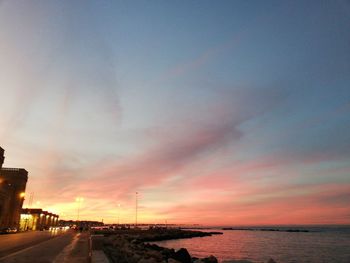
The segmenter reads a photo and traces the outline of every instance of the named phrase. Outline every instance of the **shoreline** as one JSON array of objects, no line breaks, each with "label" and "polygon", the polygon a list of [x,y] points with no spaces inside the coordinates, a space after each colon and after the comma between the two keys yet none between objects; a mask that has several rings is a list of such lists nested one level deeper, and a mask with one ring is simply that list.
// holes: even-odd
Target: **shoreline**
[{"label": "shoreline", "polygon": [[[181,248],[178,250],[171,248],[162,247],[156,244],[149,243],[168,240],[185,239],[200,237],[206,237],[214,235],[222,235],[222,232],[208,232],[188,230],[159,228],[159,229],[140,230],[136,229],[117,230],[109,231],[108,230],[102,231],[100,230],[92,231],[94,234],[103,235],[103,250],[110,260],[111,262],[126,263],[217,263],[219,262],[215,255],[209,255],[204,258],[192,257],[186,248]],[[235,259],[222,261],[222,263],[255,263],[247,260],[236,260]],[[272,258],[266,263],[276,263]]]}]

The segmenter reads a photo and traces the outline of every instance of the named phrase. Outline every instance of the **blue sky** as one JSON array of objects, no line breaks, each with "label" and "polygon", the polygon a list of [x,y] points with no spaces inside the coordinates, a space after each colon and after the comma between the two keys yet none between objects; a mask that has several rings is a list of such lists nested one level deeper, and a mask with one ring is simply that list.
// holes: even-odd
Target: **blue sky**
[{"label": "blue sky", "polygon": [[[115,203],[122,203],[125,221],[132,218],[134,191],[142,193],[143,220],[149,222],[166,218],[174,222],[193,222],[193,218],[201,218],[198,223],[349,223],[350,210],[345,205],[350,196],[350,131],[350,73],[350,30],[350,6],[348,1],[129,1],[18,1],[1,1],[0,6],[0,103],[1,107],[0,130],[1,145],[6,151],[6,166],[24,166],[30,173],[28,188],[43,205],[67,218],[74,218],[75,196],[85,196],[87,206],[93,207],[96,212],[85,210],[82,217],[95,218],[102,214],[111,222],[115,216]],[[291,216],[285,208],[292,203],[296,214]]]}]

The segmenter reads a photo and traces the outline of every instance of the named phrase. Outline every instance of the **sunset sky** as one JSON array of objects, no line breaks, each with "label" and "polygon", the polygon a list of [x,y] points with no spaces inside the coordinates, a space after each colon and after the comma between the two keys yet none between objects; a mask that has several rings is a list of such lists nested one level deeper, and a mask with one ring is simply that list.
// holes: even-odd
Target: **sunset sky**
[{"label": "sunset sky", "polygon": [[27,205],[30,193],[34,193],[33,205],[58,213],[64,219],[77,219],[77,197],[83,197],[79,219],[102,220],[109,223],[117,221],[119,204],[120,223],[135,222],[135,192],[139,193],[139,223],[193,223],[214,225],[289,224],[350,224],[350,2],[346,0],[334,1],[28,1],[0,1],[0,146],[5,149],[5,167],[24,167],[29,173],[26,201]]}]

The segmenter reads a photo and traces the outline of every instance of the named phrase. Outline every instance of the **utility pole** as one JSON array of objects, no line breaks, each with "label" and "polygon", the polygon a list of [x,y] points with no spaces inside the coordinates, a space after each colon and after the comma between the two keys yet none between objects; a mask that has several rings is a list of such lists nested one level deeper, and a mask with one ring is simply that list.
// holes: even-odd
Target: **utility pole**
[{"label": "utility pole", "polygon": [[135,228],[137,228],[137,221],[138,217],[137,219],[138,215],[138,192],[136,192],[135,205]]},{"label": "utility pole", "polygon": [[84,200],[85,199],[81,197],[77,197],[76,200],[78,206],[77,209],[77,221],[79,221],[80,212],[80,208],[81,204]]},{"label": "utility pole", "polygon": [[28,205],[29,208],[32,208],[32,205],[34,197],[34,192],[31,192],[30,195]]},{"label": "utility pole", "polygon": [[120,223],[120,206],[122,205],[118,204],[118,227]]}]

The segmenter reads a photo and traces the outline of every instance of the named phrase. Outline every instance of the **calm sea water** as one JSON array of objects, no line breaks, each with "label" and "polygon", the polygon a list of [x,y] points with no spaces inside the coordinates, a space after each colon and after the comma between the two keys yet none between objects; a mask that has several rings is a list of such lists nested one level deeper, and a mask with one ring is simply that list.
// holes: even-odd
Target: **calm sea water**
[{"label": "calm sea water", "polygon": [[[156,242],[160,246],[177,249],[184,247],[187,248],[191,255],[197,257],[205,257],[211,255],[218,257],[219,261],[233,259],[243,259],[250,260],[254,262],[267,262],[271,257],[278,263],[350,263],[350,227],[309,227],[303,228],[299,227],[296,229],[306,229],[312,232],[281,232],[259,231],[235,230],[220,230],[224,235],[216,235],[209,237],[175,240]],[[206,229],[205,231],[215,231],[212,229]],[[291,227],[286,228],[291,230]]]}]

